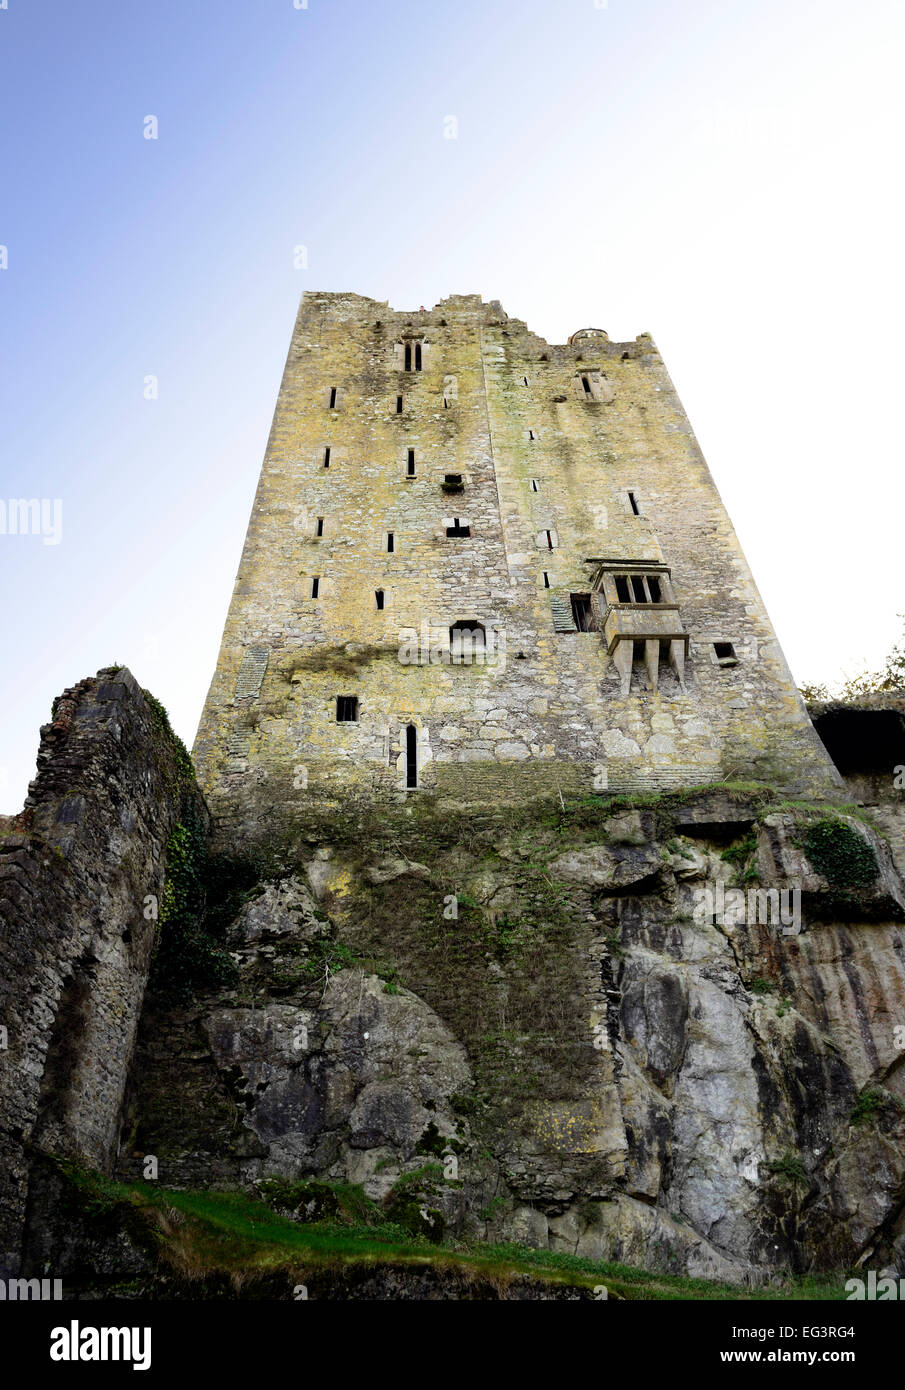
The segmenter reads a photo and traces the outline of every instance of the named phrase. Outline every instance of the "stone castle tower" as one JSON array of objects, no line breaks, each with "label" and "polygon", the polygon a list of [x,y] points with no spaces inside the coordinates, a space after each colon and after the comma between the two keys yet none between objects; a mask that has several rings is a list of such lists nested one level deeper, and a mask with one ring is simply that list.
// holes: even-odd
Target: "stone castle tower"
[{"label": "stone castle tower", "polygon": [[725,509],[651,336],[614,344],[602,330],[585,328],[553,347],[481,296],[452,296],[428,311],[403,313],[354,293],[308,293],[300,305],[218,661],[195,744],[195,760],[211,807],[218,811],[264,796],[268,805],[363,792],[392,795],[425,789],[456,801],[499,801],[545,792],[631,791],[745,778],[816,791],[833,789],[839,779],[808,718]]}]

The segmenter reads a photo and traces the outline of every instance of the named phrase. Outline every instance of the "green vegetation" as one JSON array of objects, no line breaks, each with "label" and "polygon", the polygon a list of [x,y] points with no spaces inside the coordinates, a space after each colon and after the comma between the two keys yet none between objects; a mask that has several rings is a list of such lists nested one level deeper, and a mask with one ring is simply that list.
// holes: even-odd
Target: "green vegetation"
[{"label": "green vegetation", "polygon": [[302,967],[302,973],[320,984],[326,985],[332,975],[359,962],[354,953],[345,943],[326,937],[314,942],[307,959]]},{"label": "green vegetation", "polygon": [[148,691],[143,689],[142,693],[150,710],[153,723],[158,734],[169,748],[175,760],[176,772],[181,785],[177,790],[184,792],[195,788],[196,782],[194,768],[189,754],[183,742],[173,731],[166,708]]},{"label": "green vegetation", "polygon": [[768,1174],[808,1187],[810,1181],[806,1170],[800,1156],[789,1150],[778,1160],[767,1162],[763,1165]]},{"label": "green vegetation", "polygon": [[874,1125],[884,1111],[905,1110],[900,1099],[883,1087],[867,1087],[859,1093],[850,1116],[850,1124],[854,1126]]},{"label": "green vegetation", "polygon": [[[235,1191],[176,1191],[145,1184],[122,1184],[64,1163],[58,1166],[67,1180],[63,1203],[67,1221],[89,1218],[95,1229],[122,1230],[150,1259],[161,1277],[192,1284],[227,1280],[224,1291],[241,1289],[254,1297],[253,1282],[268,1280],[267,1290],[275,1290],[274,1276],[283,1275],[282,1296],[290,1297],[297,1282],[321,1280],[336,1286],[384,1269],[415,1275],[429,1267],[466,1283],[465,1297],[495,1297],[514,1281],[529,1277],[545,1284],[580,1288],[591,1298],[602,1283],[612,1298],[634,1301],[667,1300],[845,1300],[844,1276],[790,1280],[783,1285],[752,1289],[700,1279],[654,1274],[624,1265],[516,1245],[458,1241],[431,1242],[384,1217],[366,1196],[356,1207],[351,1188],[338,1184],[284,1184],[282,1192],[274,1186],[266,1199]],[[326,1188],[338,1197],[331,1220],[292,1220],[272,1208],[276,1205],[286,1209],[287,1194],[293,1189]]]},{"label": "green vegetation", "polygon": [[808,826],[800,841],[808,860],[827,882],[850,893],[875,886],[879,873],[879,868],[873,847],[864,837],[844,821],[835,817],[825,817]]},{"label": "green vegetation", "polygon": [[905,635],[890,651],[881,670],[873,672],[865,670],[836,685],[832,690],[828,685],[816,683],[804,684],[799,691],[807,703],[815,704],[833,701],[855,704],[869,696],[897,690],[905,689]]},{"label": "green vegetation", "polygon": [[187,1001],[195,990],[230,982],[235,978],[235,967],[206,922],[206,871],[208,863],[205,826],[197,803],[189,800],[183,811],[184,820],[175,825],[167,846],[165,880],[159,908],[159,934],[152,963],[149,983],[156,992],[174,1001]]},{"label": "green vegetation", "polygon": [[721,853],[721,858],[735,866],[739,874],[741,883],[745,883],[755,880],[759,877],[756,863],[752,863],[757,851],[757,837],[756,832],[752,831],[741,839],[736,841]]},{"label": "green vegetation", "polygon": [[269,1178],[258,1183],[258,1189],[262,1198],[274,1211],[292,1215],[293,1220],[307,1222],[337,1221],[341,1223],[374,1226],[382,1224],[384,1219],[378,1205],[366,1196],[361,1186],[349,1183],[312,1180],[294,1182],[283,1178]]},{"label": "green vegetation", "polygon": [[240,857],[212,856],[208,853],[205,828],[197,800],[187,800],[181,821],[175,826],[167,846],[165,879],[159,912],[159,931],[149,982],[155,993],[172,1003],[188,1001],[197,991],[233,982],[237,972],[222,944],[224,932],[257,881],[257,871],[252,861]]}]

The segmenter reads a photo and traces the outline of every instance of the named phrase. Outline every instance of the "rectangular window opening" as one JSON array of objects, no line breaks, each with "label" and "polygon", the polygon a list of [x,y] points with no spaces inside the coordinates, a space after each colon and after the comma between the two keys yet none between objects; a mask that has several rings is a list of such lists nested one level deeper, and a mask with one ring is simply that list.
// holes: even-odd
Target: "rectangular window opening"
[{"label": "rectangular window opening", "polygon": [[316,523],[316,535],[318,538],[323,537],[324,531],[324,517],[318,517]]},{"label": "rectangular window opening", "polygon": [[330,397],[329,406],[332,410],[336,407],[337,397],[337,387],[332,387],[330,391]]},{"label": "rectangular window opening", "polygon": [[538,480],[532,478],[531,483],[531,490],[535,493],[539,491],[539,487]]},{"label": "rectangular window opening", "polygon": [[636,495],[633,491],[628,491],[628,498],[632,513],[637,516],[641,514]]},{"label": "rectangular window opening", "polygon": [[415,344],[415,371],[422,371],[422,344],[419,342]]},{"label": "rectangular window opening", "polygon": [[554,543],[552,531],[546,529],[545,534],[548,549],[552,551],[554,548]]},{"label": "rectangular window opening", "polygon": [[385,604],[385,595],[382,589],[375,590],[376,609],[383,612]]},{"label": "rectangular window opening", "polygon": [[410,723],[406,730],[406,787],[410,789],[417,788],[418,783],[417,776],[417,728]]},{"label": "rectangular window opening", "polygon": [[596,626],[590,594],[572,594],[570,597],[573,619],[578,632],[591,632],[596,631]]},{"label": "rectangular window opening", "polygon": [[733,644],[729,642],[715,642],[713,645],[716,658],[718,663],[722,665],[735,665],[738,661],[737,653]]},{"label": "rectangular window opening", "polygon": [[329,446],[324,449],[323,468],[329,468],[330,466],[331,450]]},{"label": "rectangular window opening", "polygon": [[409,449],[407,453],[407,476],[411,477],[415,476],[415,449]]},{"label": "rectangular window opening", "polygon": [[529,441],[534,441],[536,436],[533,429],[528,429],[528,437]]},{"label": "rectangular window opening", "polygon": [[311,592],[311,598],[319,598],[319,577],[312,577]]},{"label": "rectangular window opening", "polygon": [[628,580],[626,576],[614,576],[617,593],[617,598],[620,603],[627,603],[631,602]]},{"label": "rectangular window opening", "polygon": [[646,578],[651,602],[657,604],[663,601],[660,581],[658,577],[651,575]]},{"label": "rectangular window opening", "polygon": [[336,716],[337,722],[358,722],[359,714],[358,697],[350,696],[336,696]]},{"label": "rectangular window opening", "polygon": [[400,415],[403,411],[403,398],[400,394],[396,399],[396,413]]},{"label": "rectangular window opening", "polygon": [[404,366],[406,371],[411,371],[412,367],[412,346],[410,342],[406,342],[404,352]]},{"label": "rectangular window opening", "polygon": [[394,553],[395,545],[395,540],[394,533],[388,532],[386,538],[387,543],[386,548],[388,553]]},{"label": "rectangular window opening", "polygon": [[523,382],[526,387],[529,386],[529,381],[527,377],[528,376],[523,376]]},{"label": "rectangular window opening", "polygon": [[592,394],[592,388],[588,376],[582,375],[581,379],[584,392],[586,396],[590,397]]},{"label": "rectangular window opening", "polygon": [[631,578],[631,585],[635,603],[644,603],[648,602],[647,593],[645,589],[643,576],[632,575]]},{"label": "rectangular window opening", "polygon": [[550,587],[549,573],[545,571],[543,573],[544,585],[545,589]]}]

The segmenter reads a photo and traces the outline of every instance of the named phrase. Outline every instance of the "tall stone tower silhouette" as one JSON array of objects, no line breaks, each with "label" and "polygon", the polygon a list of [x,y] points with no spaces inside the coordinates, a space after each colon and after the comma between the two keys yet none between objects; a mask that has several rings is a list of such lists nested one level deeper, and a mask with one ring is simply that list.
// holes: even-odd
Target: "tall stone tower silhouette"
[{"label": "tall stone tower silhouette", "polygon": [[839,778],[813,730],[721,499],[652,338],[612,344],[603,330],[584,328],[554,347],[481,296],[452,296],[428,311],[397,313],[387,304],[349,293],[308,293],[300,305],[218,661],[194,747],[202,785],[219,815],[365,793],[399,799],[423,791],[457,803],[517,800],[538,793],[625,792],[744,778],[817,792],[837,786]]}]

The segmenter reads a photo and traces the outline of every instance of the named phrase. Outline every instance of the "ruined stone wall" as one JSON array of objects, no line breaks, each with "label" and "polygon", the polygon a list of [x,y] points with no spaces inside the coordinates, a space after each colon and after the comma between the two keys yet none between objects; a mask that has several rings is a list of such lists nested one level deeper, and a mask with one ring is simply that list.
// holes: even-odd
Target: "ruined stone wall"
[{"label": "ruined stone wall", "polygon": [[0,1022],[6,1047],[0,1051],[0,1265],[16,1268],[32,1155],[41,1151],[78,1157],[97,1169],[109,1170],[118,1143],[120,1110],[157,928],[156,907],[163,889],[166,845],[188,798],[206,816],[184,749],[171,734],[163,711],[142,692],[128,670],[111,668],[69,689],[55,701],[52,722],[42,728],[37,772],[23,811],[0,836]]},{"label": "ruined stone wall", "polygon": [[[216,810],[341,794],[344,788],[405,792],[407,725],[417,729],[418,784],[453,799],[518,799],[542,784],[572,791],[698,784],[733,775],[826,790],[839,783],[806,714],[724,508],[657,350],[648,335],[617,345],[597,330],[583,330],[566,346],[551,346],[479,296],[456,296],[412,315],[352,294],[308,294],[300,307],[221,650],[194,750],[203,784]],[[677,606],[657,605],[658,632],[677,621],[690,640],[684,666],[665,639],[647,647],[611,641],[614,628],[653,621],[650,612],[615,603],[604,576],[621,562],[653,567]],[[484,664],[399,660],[404,632],[448,634],[452,624],[469,619],[496,636]],[[571,594],[590,595],[593,631],[572,631]],[[358,722],[337,722],[336,699],[343,694],[359,698]],[[713,643],[732,642],[737,664],[718,665]],[[462,492],[443,490],[446,475],[461,475]],[[405,369],[420,342],[423,369]],[[446,535],[456,517],[471,535]]]}]

